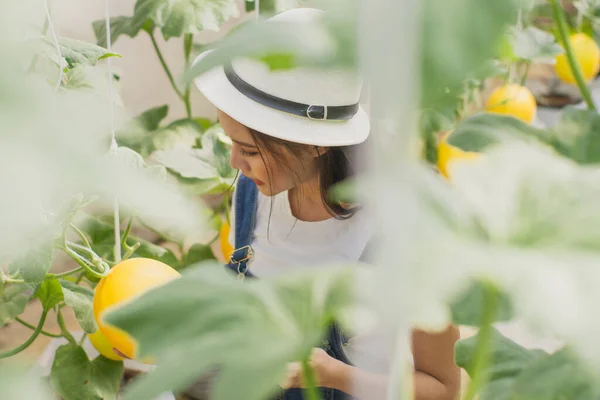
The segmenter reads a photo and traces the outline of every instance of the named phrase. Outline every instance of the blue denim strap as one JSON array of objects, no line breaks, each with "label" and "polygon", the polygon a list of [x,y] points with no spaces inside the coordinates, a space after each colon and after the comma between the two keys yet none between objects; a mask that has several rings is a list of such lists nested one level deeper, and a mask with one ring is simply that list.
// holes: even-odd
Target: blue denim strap
[{"label": "blue denim strap", "polygon": [[251,245],[255,223],[255,219],[257,206],[257,198],[258,192],[256,184],[250,179],[241,174],[236,188],[235,207],[235,221],[234,225],[235,233],[235,249],[231,255],[227,267],[236,273],[241,277],[251,276],[248,271],[248,262],[252,259],[253,255]]}]

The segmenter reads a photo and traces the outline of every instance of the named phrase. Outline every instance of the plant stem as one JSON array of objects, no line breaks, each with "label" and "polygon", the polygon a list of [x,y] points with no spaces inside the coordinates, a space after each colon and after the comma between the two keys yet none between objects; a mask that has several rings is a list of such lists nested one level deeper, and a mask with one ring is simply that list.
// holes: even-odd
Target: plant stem
[{"label": "plant stem", "polygon": [[[37,53],[36,53],[33,58],[31,63],[28,69],[28,72],[32,72],[37,64],[39,58],[39,54]],[[41,33],[41,36],[46,36],[47,32],[49,28],[49,22],[48,16],[46,16],[44,22]],[[48,3],[48,6],[51,10],[51,5],[52,4]]]},{"label": "plant stem", "polygon": [[[110,270],[110,267],[92,250],[76,244],[68,242],[67,241],[62,249],[72,258],[84,269],[91,274],[98,278],[102,278],[106,276]],[[76,252],[69,248],[69,245],[80,248],[83,250],[88,251],[91,255],[95,256],[95,260],[100,260],[101,263],[105,263],[102,266],[103,271],[101,272],[96,271],[96,265]],[[100,268],[100,266],[97,267]]]},{"label": "plant stem", "polygon": [[168,66],[165,60],[159,47],[153,32],[147,32],[150,36],[153,46],[156,52],[162,66],[172,86],[179,98],[185,101],[183,95],[178,88],[175,82]]},{"label": "plant stem", "polygon": [[82,345],[84,342],[88,334],[85,331],[80,339],[79,343],[78,341],[79,346],[83,346]]},{"label": "plant stem", "polygon": [[71,343],[74,344],[78,343],[76,341],[67,328],[60,307],[57,311],[57,321],[61,330],[62,335]]},{"label": "plant stem", "polygon": [[220,233],[217,233],[214,238],[210,240],[207,245],[210,246],[216,242],[219,238],[220,237]]},{"label": "plant stem", "polygon": [[229,201],[230,199],[228,195],[225,195],[224,197],[224,201],[225,215],[227,223],[231,226],[230,216],[231,212]]},{"label": "plant stem", "polygon": [[82,270],[83,268],[81,267],[79,267],[68,271],[56,274],[52,273],[47,273],[45,279],[58,278],[66,276],[71,275]]},{"label": "plant stem", "polygon": [[26,282],[22,279],[14,279],[7,276],[3,278],[4,282],[8,283],[21,284],[25,283]]},{"label": "plant stem", "polygon": [[527,79],[531,64],[530,62],[526,62],[525,71],[523,75],[522,76],[520,84],[521,86],[525,86],[526,81]]},{"label": "plant stem", "polygon": [[306,388],[305,387],[305,392],[307,400],[320,400],[321,396],[319,391],[316,385],[316,379],[313,368],[309,364],[308,358],[302,362],[302,370]]},{"label": "plant stem", "polygon": [[584,79],[578,62],[575,57],[569,40],[569,34],[564,12],[559,0],[550,0],[552,7],[554,16],[558,26],[558,32],[564,47],[571,70],[576,80],[578,88],[580,89],[582,96],[590,110],[596,111],[596,107],[590,94],[589,89]]},{"label": "plant stem", "polygon": [[473,400],[477,394],[485,384],[488,378],[487,369],[491,361],[490,346],[490,340],[492,332],[492,325],[496,311],[497,291],[493,285],[488,284],[484,304],[484,311],[483,318],[478,337],[473,364],[472,380],[464,400]]},{"label": "plant stem", "polygon": [[6,352],[0,353],[0,359],[10,357],[26,349],[39,335],[42,331],[42,328],[45,322],[47,315],[48,311],[44,310],[39,321],[37,326],[32,334],[26,342],[19,346]]},{"label": "plant stem", "polygon": [[[184,34],[184,47],[185,67],[186,71],[189,68],[190,58],[193,42],[193,34]],[[191,91],[190,84],[187,84],[185,90],[184,97],[183,95],[183,100],[185,104],[187,116],[190,120],[192,117],[191,105],[190,98]]]},{"label": "plant stem", "polygon": [[85,246],[91,249],[91,246],[84,233],[76,226],[72,223],[71,222],[70,227],[77,233],[84,243]]},{"label": "plant stem", "polygon": [[129,220],[125,231],[121,239],[121,246],[124,247],[128,244],[126,242],[128,238],[131,231],[134,215],[132,214]]},{"label": "plant stem", "polygon": [[[33,330],[35,330],[38,328],[18,317],[16,317],[15,320],[16,321],[29,328]],[[60,338],[63,336],[60,334],[55,334],[42,330],[39,332],[43,335],[50,337],[56,338]]]},{"label": "plant stem", "polygon": [[140,246],[140,242],[137,242],[134,246],[130,247],[128,247],[126,254],[123,256],[122,261],[126,260],[131,257],[131,256]]}]

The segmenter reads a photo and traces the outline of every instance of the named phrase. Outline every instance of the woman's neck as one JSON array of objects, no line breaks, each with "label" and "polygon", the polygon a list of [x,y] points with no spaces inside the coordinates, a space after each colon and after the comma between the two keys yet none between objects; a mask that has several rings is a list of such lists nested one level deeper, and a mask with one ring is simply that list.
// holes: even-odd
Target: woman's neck
[{"label": "woman's neck", "polygon": [[288,195],[292,215],[301,221],[314,222],[326,220],[333,217],[329,213],[322,200],[318,176],[314,178],[306,181],[296,187],[289,190]]}]

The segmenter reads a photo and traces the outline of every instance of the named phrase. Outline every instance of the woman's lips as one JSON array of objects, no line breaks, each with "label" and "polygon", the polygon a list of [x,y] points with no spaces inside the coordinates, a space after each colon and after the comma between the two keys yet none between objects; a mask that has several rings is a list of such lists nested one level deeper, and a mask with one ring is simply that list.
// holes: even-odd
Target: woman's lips
[{"label": "woman's lips", "polygon": [[261,181],[257,179],[252,179],[255,184],[259,186],[264,185],[264,182]]}]

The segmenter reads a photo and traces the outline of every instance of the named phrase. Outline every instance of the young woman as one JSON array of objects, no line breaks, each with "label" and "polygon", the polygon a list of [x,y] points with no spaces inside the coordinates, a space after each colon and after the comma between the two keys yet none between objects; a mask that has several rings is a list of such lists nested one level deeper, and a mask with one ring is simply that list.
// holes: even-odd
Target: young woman
[{"label": "young woman", "polygon": [[[359,103],[361,88],[360,80],[350,71],[339,69],[298,68],[272,71],[258,60],[237,59],[197,77],[196,85],[204,95],[218,110],[219,122],[232,141],[231,166],[241,173],[235,190],[232,211],[231,241],[235,250],[227,266],[241,278],[258,278],[288,273],[291,269],[337,262],[357,262],[362,258],[373,231],[369,218],[365,210],[331,200],[329,192],[333,185],[354,175],[356,165],[351,161],[353,148],[366,141],[370,130],[369,119]],[[459,389],[460,373],[454,362],[454,344],[458,337],[457,329],[450,327],[446,332],[436,334],[414,331],[412,338],[416,399],[447,400],[456,398]],[[352,366],[342,350],[343,335],[333,326],[327,345],[314,351],[311,360],[325,399],[357,398],[371,400],[385,397],[386,377],[360,370]],[[292,364],[280,398],[288,400],[302,399],[302,375],[297,364]],[[321,11],[303,8],[282,13],[271,20],[300,21],[319,17]]]}]

